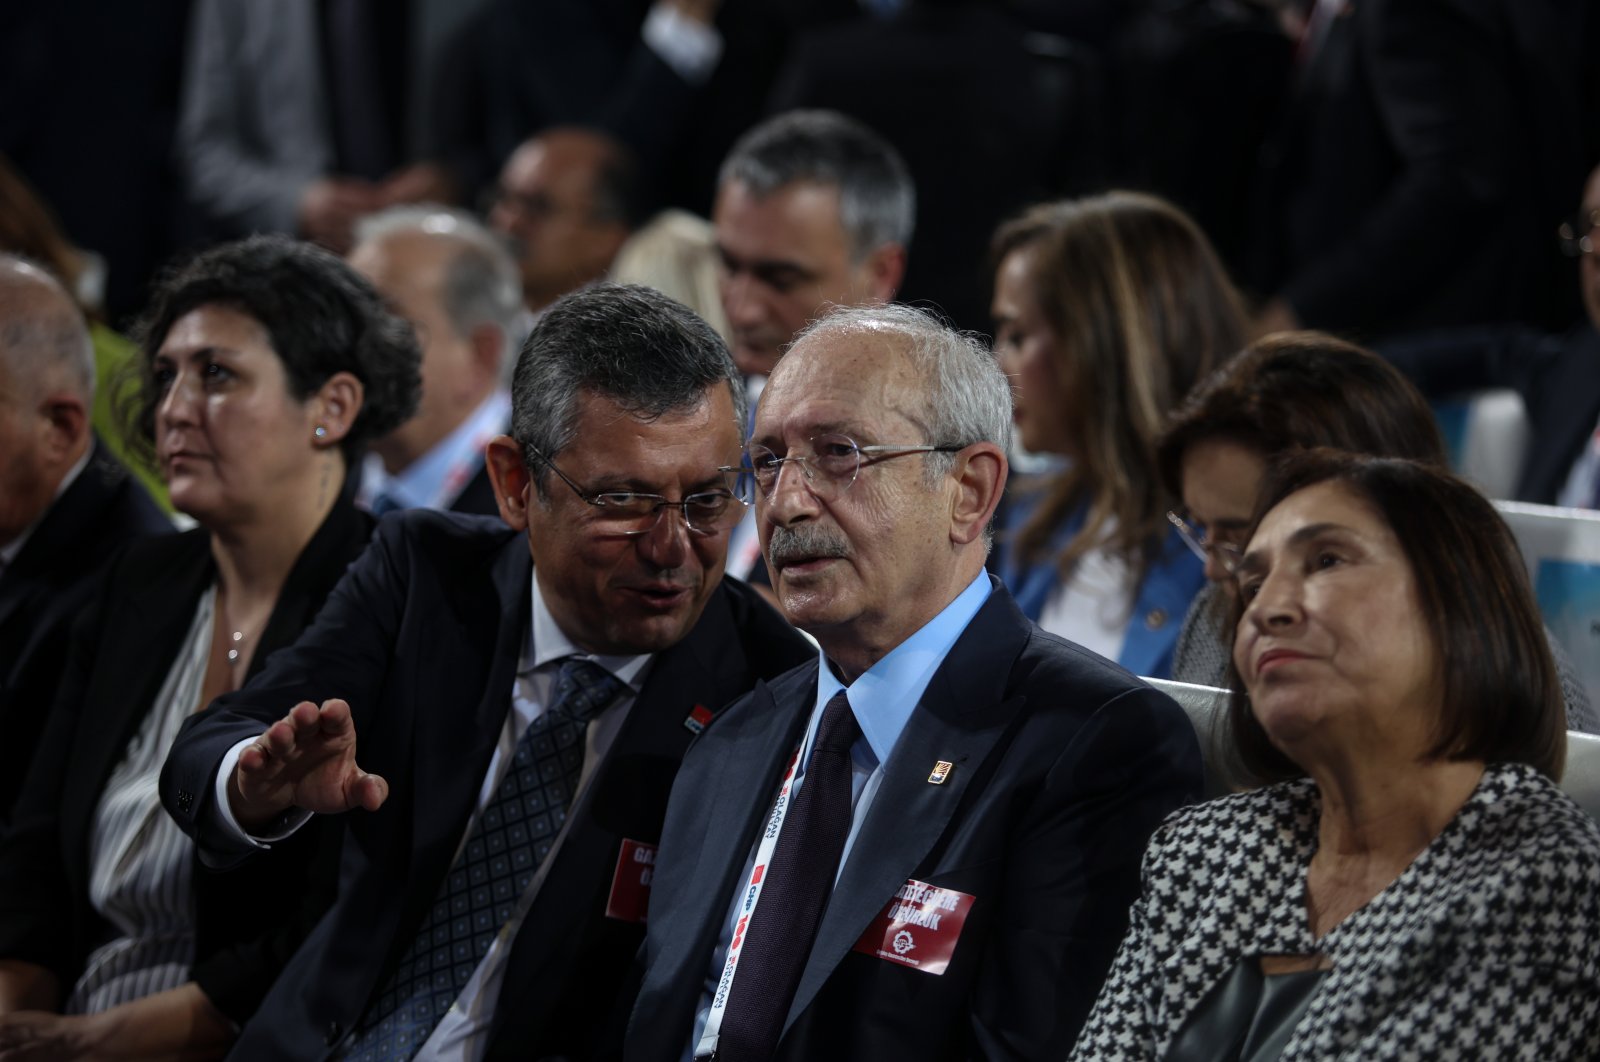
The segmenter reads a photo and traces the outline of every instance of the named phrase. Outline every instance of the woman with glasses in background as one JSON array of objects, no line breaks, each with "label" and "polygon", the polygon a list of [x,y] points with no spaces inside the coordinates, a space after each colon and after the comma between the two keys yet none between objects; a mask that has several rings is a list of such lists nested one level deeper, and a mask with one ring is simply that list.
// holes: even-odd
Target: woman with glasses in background
[{"label": "woman with glasses in background", "polygon": [[1000,228],[994,237],[996,352],[1013,383],[1019,443],[1026,451],[1060,457],[1054,471],[1017,479],[1008,495],[994,565],[1025,614],[1045,627],[1147,676],[1167,677],[1182,615],[1204,581],[1200,566],[1165,519],[1171,500],[1156,471],[1155,442],[1167,416],[1198,379],[1243,345],[1244,325],[1240,300],[1204,234],[1178,209],[1152,196],[1117,191],[1106,195],[1038,206]]},{"label": "woman with glasses in background", "polygon": [[[1227,617],[1232,604],[1232,569],[1256,510],[1262,481],[1272,459],[1300,450],[1323,447],[1373,456],[1410,459],[1442,470],[1448,465],[1443,443],[1429,405],[1393,366],[1364,349],[1320,332],[1279,333],[1254,343],[1203,381],[1175,412],[1157,447],[1161,477],[1182,506],[1167,515],[1195,555],[1203,561],[1210,584],[1193,602],[1179,638],[1171,678],[1212,687],[1225,685],[1232,639]],[[1598,723],[1571,662],[1552,640],[1571,728],[1594,732]]]}]

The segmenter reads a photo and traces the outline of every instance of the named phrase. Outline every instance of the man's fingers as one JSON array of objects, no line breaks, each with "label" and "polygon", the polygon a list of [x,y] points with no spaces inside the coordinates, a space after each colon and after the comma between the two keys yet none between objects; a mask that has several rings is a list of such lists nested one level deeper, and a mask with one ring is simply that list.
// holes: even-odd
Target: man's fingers
[{"label": "man's fingers", "polygon": [[358,807],[370,812],[377,811],[387,798],[389,788],[385,779],[378,775],[363,772],[352,782],[348,791],[348,802],[351,807]]},{"label": "man's fingers", "polygon": [[348,703],[341,699],[333,698],[323,702],[318,714],[317,720],[320,731],[325,736],[339,736],[347,732],[353,733],[353,724]]}]

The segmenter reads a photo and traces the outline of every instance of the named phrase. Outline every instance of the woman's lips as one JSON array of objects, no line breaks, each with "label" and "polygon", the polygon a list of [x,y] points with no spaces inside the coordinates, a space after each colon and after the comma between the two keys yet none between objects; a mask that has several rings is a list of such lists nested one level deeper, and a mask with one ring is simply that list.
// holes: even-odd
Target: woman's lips
[{"label": "woman's lips", "polygon": [[1256,658],[1255,670],[1258,677],[1265,675],[1270,669],[1301,660],[1308,659],[1307,654],[1284,648],[1273,648],[1262,653]]}]

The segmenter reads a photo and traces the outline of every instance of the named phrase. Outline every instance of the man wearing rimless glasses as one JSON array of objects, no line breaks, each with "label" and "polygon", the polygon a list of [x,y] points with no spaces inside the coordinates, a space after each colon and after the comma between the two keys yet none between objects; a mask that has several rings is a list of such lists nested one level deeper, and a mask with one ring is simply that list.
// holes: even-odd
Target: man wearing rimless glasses
[{"label": "man wearing rimless glasses", "polygon": [[513,381],[513,433],[492,441],[486,455],[503,521],[417,511],[388,519],[301,641],[272,660],[258,680],[196,717],[176,744],[162,783],[166,806],[214,862],[236,861],[291,831],[311,814],[347,811],[338,898],[240,1036],[236,1056],[254,1059],[590,1058],[639,943],[666,794],[686,745],[726,701],[809,657],[802,639],[746,587],[722,576],[728,534],[751,497],[740,471],[744,389],[724,344],[700,318],[650,289],[601,284],[554,303],[527,342]]},{"label": "man wearing rimless glasses", "polygon": [[820,643],[814,658],[729,706],[686,756],[669,802],[652,898],[669,916],[649,922],[643,976],[622,1049],[626,1062],[773,1062],[1065,1058],[1110,964],[1138,885],[1139,856],[1157,823],[1199,788],[1200,752],[1182,709],[1111,662],[1037,628],[984,569],[989,524],[1006,478],[1011,388],[987,348],[908,306],[839,310],[807,328],[771,374],[748,446],[762,546],[786,615]]}]

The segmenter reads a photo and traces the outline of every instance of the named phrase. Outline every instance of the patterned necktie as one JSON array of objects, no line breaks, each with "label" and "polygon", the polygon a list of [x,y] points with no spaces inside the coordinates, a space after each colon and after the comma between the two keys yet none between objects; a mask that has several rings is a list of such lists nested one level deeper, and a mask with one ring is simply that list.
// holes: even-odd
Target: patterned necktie
[{"label": "patterned necktie", "polygon": [[765,1062],[772,1056],[833,886],[852,818],[852,773],[850,748],[861,733],[843,689],[825,707],[804,779],[783,824],[743,946],[717,1044],[717,1057],[724,1062]]},{"label": "patterned necktie", "polygon": [[548,709],[526,728],[515,749],[513,763],[479,815],[413,941],[362,1022],[345,1057],[360,1062],[393,1062],[412,1059],[451,1007],[513,912],[560,830],[582,766],[586,723],[624,688],[622,682],[591,661],[571,658],[561,665]]}]

